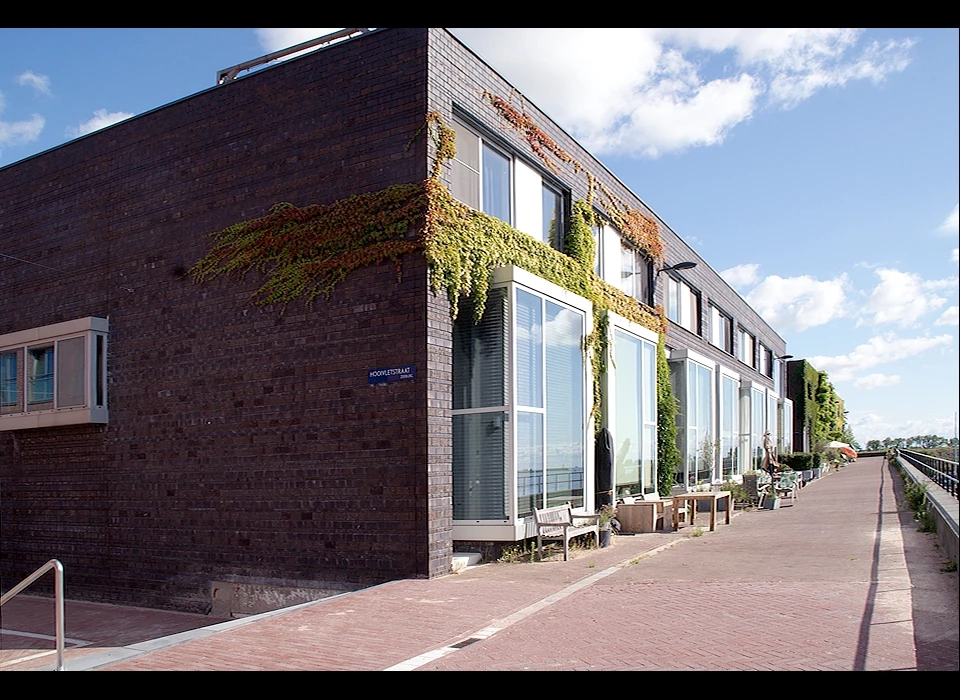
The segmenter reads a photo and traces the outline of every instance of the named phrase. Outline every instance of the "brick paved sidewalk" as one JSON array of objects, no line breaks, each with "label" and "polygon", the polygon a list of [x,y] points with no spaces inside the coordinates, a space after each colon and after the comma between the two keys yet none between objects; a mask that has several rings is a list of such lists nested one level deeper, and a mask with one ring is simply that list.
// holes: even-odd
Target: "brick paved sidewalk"
[{"label": "brick paved sidewalk", "polygon": [[[941,558],[933,543],[896,506],[895,479],[879,458],[867,458],[804,488],[795,504],[776,511],[738,512],[731,524],[692,538],[694,529],[617,538],[613,547],[587,552],[568,562],[490,564],[434,580],[402,580],[278,613],[225,623],[170,638],[113,649],[107,654],[68,657],[68,668],[103,668],[107,670],[209,670],[548,669],[958,669],[957,574],[940,572]],[[73,634],[68,612],[67,635]]]}]

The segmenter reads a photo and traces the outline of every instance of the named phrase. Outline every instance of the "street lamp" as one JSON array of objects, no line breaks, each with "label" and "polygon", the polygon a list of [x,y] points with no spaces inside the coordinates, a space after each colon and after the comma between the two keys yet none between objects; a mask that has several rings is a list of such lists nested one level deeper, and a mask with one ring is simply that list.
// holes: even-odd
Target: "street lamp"
[{"label": "street lamp", "polygon": [[657,276],[663,272],[668,272],[672,271],[681,270],[691,269],[697,266],[698,263],[690,261],[685,261],[672,265],[668,267],[658,269]]},{"label": "street lamp", "polygon": [[659,276],[662,272],[666,272],[691,269],[697,266],[698,262],[684,261],[667,267],[663,267],[658,269],[653,281],[653,288],[651,291],[651,298],[655,301],[655,295],[657,283]]}]

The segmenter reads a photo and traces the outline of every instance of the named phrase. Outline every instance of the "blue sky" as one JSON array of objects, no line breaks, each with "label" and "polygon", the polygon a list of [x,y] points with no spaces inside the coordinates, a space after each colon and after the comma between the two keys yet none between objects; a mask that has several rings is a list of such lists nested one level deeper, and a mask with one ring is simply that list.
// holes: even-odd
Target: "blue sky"
[{"label": "blue sky", "polygon": [[[453,29],[454,33],[595,154],[744,296],[787,341],[787,352],[828,372],[848,411],[858,441],[934,433],[952,437],[958,402],[958,201],[960,161],[960,30],[952,29],[700,29]],[[327,29],[231,29],[0,29],[0,168],[84,134],[214,86],[217,70],[331,31]]]}]

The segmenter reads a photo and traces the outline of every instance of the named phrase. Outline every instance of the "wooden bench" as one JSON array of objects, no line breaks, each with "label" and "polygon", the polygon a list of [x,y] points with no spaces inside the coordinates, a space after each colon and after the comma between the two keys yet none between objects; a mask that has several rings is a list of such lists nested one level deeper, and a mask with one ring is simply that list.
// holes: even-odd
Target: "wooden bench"
[{"label": "wooden bench", "polygon": [[564,561],[568,561],[569,544],[571,538],[584,534],[593,533],[595,542],[599,547],[599,515],[595,514],[587,515],[573,515],[571,504],[567,503],[561,506],[550,507],[545,509],[534,509],[537,531],[537,550],[542,561],[542,544],[543,540],[554,541],[563,541],[564,549]]}]

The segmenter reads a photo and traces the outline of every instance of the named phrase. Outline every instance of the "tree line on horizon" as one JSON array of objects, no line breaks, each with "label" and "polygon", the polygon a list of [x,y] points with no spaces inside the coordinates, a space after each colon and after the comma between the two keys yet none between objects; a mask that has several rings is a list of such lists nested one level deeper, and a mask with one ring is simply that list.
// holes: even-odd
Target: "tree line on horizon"
[{"label": "tree line on horizon", "polygon": [[891,438],[887,437],[882,440],[871,440],[867,442],[865,449],[869,451],[872,450],[882,450],[892,448],[914,448],[929,449],[941,447],[958,447],[958,437],[947,438],[936,435],[919,435],[906,438]]}]

